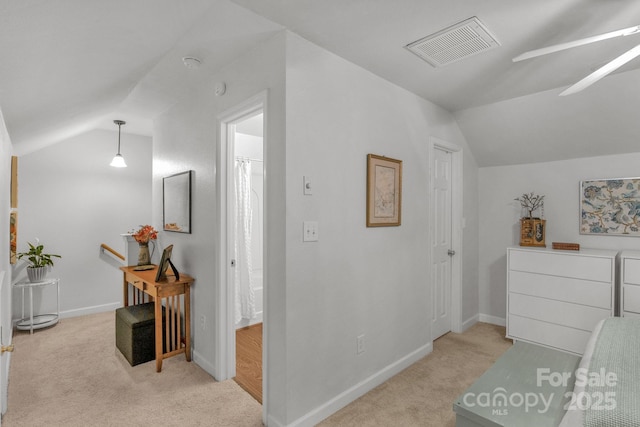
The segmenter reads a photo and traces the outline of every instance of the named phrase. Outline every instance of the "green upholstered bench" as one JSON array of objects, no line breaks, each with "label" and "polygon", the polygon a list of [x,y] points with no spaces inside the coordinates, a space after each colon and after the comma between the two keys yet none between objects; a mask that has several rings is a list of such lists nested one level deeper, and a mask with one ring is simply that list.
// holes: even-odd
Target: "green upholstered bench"
[{"label": "green upholstered bench", "polygon": [[[134,305],[118,308],[115,315],[116,321],[116,346],[132,366],[147,362],[155,359],[155,326],[154,303],[150,302],[148,303]],[[163,330],[164,328],[164,315],[163,317]]]},{"label": "green upholstered bench", "polygon": [[557,427],[565,413],[565,407],[570,397],[567,393],[572,392],[575,381],[575,373],[580,361],[579,356],[540,346],[518,341],[498,359],[494,365],[488,370],[454,402],[453,409],[456,414],[456,427],[497,427],[501,426],[516,427]]}]

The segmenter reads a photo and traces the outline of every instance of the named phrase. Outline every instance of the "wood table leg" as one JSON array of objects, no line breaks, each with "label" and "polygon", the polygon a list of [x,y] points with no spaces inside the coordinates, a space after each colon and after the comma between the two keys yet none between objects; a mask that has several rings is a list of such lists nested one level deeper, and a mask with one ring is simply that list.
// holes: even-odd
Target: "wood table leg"
[{"label": "wood table leg", "polygon": [[190,298],[190,286],[186,284],[184,295],[185,317],[185,355],[187,361],[191,361],[191,327]]},{"label": "wood table leg", "polygon": [[163,355],[163,351],[162,316],[162,307],[161,298],[156,298],[154,303],[155,311],[155,336],[156,358],[156,371],[161,372],[162,367]]},{"label": "wood table leg", "polygon": [[123,304],[125,307],[128,306],[128,283],[126,279],[126,274],[124,274],[123,283]]}]

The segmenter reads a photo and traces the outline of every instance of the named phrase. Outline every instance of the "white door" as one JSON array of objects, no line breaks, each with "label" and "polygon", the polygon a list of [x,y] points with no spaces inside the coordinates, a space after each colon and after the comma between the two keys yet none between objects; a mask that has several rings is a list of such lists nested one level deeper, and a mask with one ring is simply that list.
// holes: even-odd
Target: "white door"
[{"label": "white door", "polygon": [[[0,352],[0,394],[1,412],[3,416],[7,409],[7,387],[8,385],[5,370],[8,370],[8,354],[4,352]],[[2,313],[2,302],[0,302],[0,347],[10,343],[5,343],[6,338],[4,337],[10,335],[4,327],[4,319]],[[0,295],[5,298],[3,286],[4,286],[4,278],[5,272],[0,270]],[[1,425],[1,418],[0,416],[0,427]]]},{"label": "white door", "polygon": [[432,339],[438,338],[451,330],[451,316],[452,258],[453,254],[452,241],[452,153],[434,146],[433,154],[432,175],[433,190],[432,195],[432,211],[434,228],[432,235],[432,257],[433,261],[432,270]]}]

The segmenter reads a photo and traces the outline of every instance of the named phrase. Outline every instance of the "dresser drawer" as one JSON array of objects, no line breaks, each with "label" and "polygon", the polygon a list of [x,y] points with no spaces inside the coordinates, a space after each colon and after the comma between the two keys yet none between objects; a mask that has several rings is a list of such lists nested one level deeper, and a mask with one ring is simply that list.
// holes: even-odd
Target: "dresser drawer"
[{"label": "dresser drawer", "polygon": [[610,283],[596,282],[587,280],[556,276],[550,276],[518,271],[509,271],[509,292],[514,292],[522,294],[546,298],[607,309],[611,311],[612,305],[612,287]]},{"label": "dresser drawer", "polygon": [[640,313],[640,286],[628,285],[623,285],[623,310],[631,312]]},{"label": "dresser drawer", "polygon": [[509,314],[516,314],[519,316],[556,324],[583,330],[587,332],[591,332],[599,321],[612,315],[610,310],[542,298],[535,297],[513,293],[509,293]]},{"label": "dresser drawer", "polygon": [[622,317],[635,318],[640,319],[640,313],[626,312],[623,311]]},{"label": "dresser drawer", "polygon": [[587,280],[612,283],[613,279],[613,275],[614,263],[612,258],[558,253],[517,250],[510,250],[509,259],[509,269],[511,270],[565,277],[569,277]]},{"label": "dresser drawer", "polygon": [[523,340],[548,346],[582,355],[585,349],[591,333],[581,330],[559,325],[513,315],[508,315],[508,321],[509,333],[508,337],[517,340]]},{"label": "dresser drawer", "polygon": [[627,258],[623,260],[623,276],[622,281],[626,284],[640,285],[640,259],[631,259]]}]

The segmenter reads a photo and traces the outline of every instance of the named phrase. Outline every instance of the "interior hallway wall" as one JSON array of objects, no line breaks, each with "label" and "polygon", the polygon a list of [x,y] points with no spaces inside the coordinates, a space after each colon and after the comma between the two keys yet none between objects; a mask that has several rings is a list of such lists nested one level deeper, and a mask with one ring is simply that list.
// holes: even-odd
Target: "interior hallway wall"
[{"label": "interior hallway wall", "polygon": [[[186,170],[193,170],[192,205],[192,234],[161,232],[160,237],[163,246],[174,243],[173,258],[178,269],[191,275],[196,279],[192,289],[192,336],[194,361],[215,377],[225,349],[216,344],[222,339],[218,335],[220,314],[216,308],[224,285],[218,280],[220,269],[218,247],[220,239],[218,228],[220,208],[217,199],[220,189],[219,173],[217,167],[220,150],[219,115],[264,91],[268,92],[266,123],[267,132],[265,158],[270,166],[267,172],[265,216],[269,224],[265,237],[268,247],[266,251],[265,279],[270,287],[267,299],[272,298],[273,308],[269,324],[275,333],[269,339],[271,361],[281,360],[285,348],[283,319],[285,302],[284,288],[284,245],[283,240],[285,216],[284,183],[284,32],[280,32],[214,74],[200,73],[192,74],[193,92],[188,102],[178,103],[154,122],[153,176],[153,211],[154,223],[162,223],[162,177]],[[269,377],[268,408],[279,419],[286,410],[284,405],[286,377],[277,367],[265,371]],[[215,82],[226,82],[227,91],[223,96],[215,96]]]},{"label": "interior hallway wall", "polygon": [[[27,242],[35,243],[37,237],[49,253],[60,254],[63,258],[54,260],[55,266],[49,277],[60,277],[60,308],[62,318],[115,309],[122,304],[122,273],[111,257],[100,252],[100,244],[105,243],[124,255],[124,240],[121,235],[151,222],[151,138],[123,133],[121,137],[121,152],[127,162],[128,168],[113,168],[108,165],[117,151],[117,127],[115,131],[95,130],[20,157],[19,170],[18,251],[27,251]],[[41,300],[39,292],[34,293],[34,310],[49,312],[55,309],[55,291],[48,291]],[[21,292],[13,292],[13,318],[21,315]],[[23,261],[17,262],[14,279],[26,278]]]},{"label": "interior hallway wall", "polygon": [[[154,122],[153,215],[157,219],[162,209],[161,177],[189,169],[195,171],[192,198],[193,234],[161,233],[162,246],[173,243],[175,259],[180,269],[196,277],[192,292],[194,360],[214,376],[223,350],[217,346],[218,320],[214,307],[221,290],[217,278],[218,208],[217,204],[219,144],[218,115],[263,91],[268,90],[265,154],[266,280],[265,344],[268,358],[265,368],[267,408],[270,425],[310,424],[366,391],[356,386],[374,376],[381,378],[394,366],[425,354],[430,349],[428,243],[428,140],[432,135],[459,145],[473,158],[450,113],[290,33],[284,31],[213,75],[193,76],[196,89],[188,101],[176,105]],[[404,160],[403,226],[372,229],[365,228],[366,153],[380,154]],[[302,243],[302,221],[318,220],[320,237],[317,243]],[[473,245],[477,231],[472,196],[464,204],[470,238],[464,241]],[[465,162],[465,190],[478,180],[474,161]],[[315,195],[302,195],[302,175],[310,175]],[[464,288],[465,307],[471,311],[477,304],[476,294]],[[356,356],[356,335],[365,333],[366,353]],[[215,82],[226,82],[226,95],[215,97]],[[464,258],[477,263],[477,248],[466,248]],[[205,316],[204,328],[200,327],[201,315]]]},{"label": "interior hallway wall", "polygon": [[[286,244],[287,256],[286,311],[287,349],[286,356],[288,408],[286,424],[311,425],[319,417],[366,390],[397,367],[429,352],[431,348],[430,316],[429,217],[429,138],[434,136],[462,146],[468,160],[473,158],[452,116],[444,110],[293,34],[287,34],[287,128],[286,147],[287,217]],[[403,160],[402,226],[366,228],[366,159],[368,152]],[[318,221],[318,242],[302,242],[303,221]],[[474,233],[476,210],[465,201],[465,215],[469,215],[469,226],[465,232]],[[465,181],[477,182],[477,166],[469,160],[465,170]],[[314,195],[306,196],[302,190],[303,175],[311,178]],[[472,245],[476,238],[470,237],[466,255],[471,260],[477,259],[477,250]],[[356,342],[359,335],[364,335],[365,352],[357,355]],[[467,308],[477,306],[477,299],[466,303]]]}]

